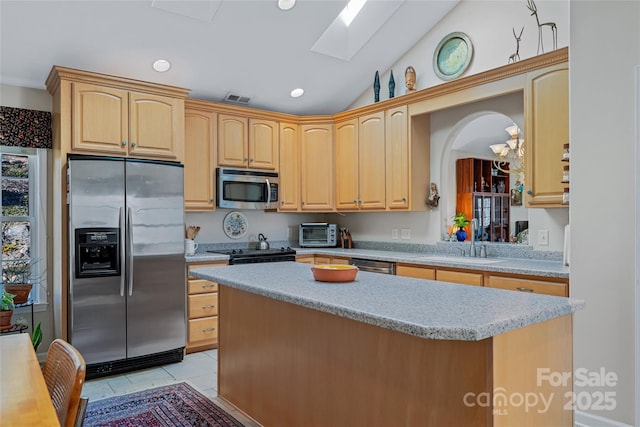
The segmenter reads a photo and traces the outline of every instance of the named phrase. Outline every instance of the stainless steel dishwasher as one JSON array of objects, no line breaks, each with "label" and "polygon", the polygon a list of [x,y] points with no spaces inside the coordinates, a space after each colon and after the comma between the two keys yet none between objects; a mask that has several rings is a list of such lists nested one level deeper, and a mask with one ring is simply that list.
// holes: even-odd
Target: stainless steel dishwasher
[{"label": "stainless steel dishwasher", "polygon": [[351,258],[349,263],[358,267],[360,271],[373,272],[384,274],[388,274],[395,275],[395,271],[396,265],[394,262],[381,261],[377,261],[365,259],[355,258]]}]

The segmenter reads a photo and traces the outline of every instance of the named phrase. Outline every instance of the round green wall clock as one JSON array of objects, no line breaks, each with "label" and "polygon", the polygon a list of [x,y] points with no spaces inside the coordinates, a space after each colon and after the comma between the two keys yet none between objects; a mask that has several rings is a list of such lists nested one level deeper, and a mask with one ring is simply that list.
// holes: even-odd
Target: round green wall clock
[{"label": "round green wall clock", "polygon": [[435,73],[443,80],[452,80],[462,75],[469,65],[473,54],[473,46],[468,36],[461,32],[453,32],[444,37],[437,46],[434,53],[433,66]]}]

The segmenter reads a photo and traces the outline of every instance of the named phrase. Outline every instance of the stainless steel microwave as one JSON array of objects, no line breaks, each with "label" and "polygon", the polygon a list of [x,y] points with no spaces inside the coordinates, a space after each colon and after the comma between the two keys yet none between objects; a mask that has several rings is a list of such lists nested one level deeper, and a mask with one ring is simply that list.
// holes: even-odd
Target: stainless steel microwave
[{"label": "stainless steel microwave", "polygon": [[217,201],[216,205],[221,208],[244,209],[276,209],[278,206],[279,177],[277,172],[271,172],[245,169],[223,168],[216,168],[217,192]]},{"label": "stainless steel microwave", "polygon": [[299,245],[302,247],[333,247],[337,246],[337,224],[319,223],[303,223],[299,225]]}]

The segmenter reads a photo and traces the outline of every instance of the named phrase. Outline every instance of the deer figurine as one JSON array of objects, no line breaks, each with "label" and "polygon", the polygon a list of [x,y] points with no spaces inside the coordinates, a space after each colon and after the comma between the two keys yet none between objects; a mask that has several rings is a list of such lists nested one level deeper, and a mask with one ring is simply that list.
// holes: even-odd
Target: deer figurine
[{"label": "deer figurine", "polygon": [[517,45],[516,48],[516,52],[509,57],[508,63],[515,62],[519,60],[520,60],[519,53],[519,45],[524,28],[523,26],[519,35],[516,35],[515,30],[516,29],[512,28],[513,33],[516,40]]},{"label": "deer figurine", "polygon": [[538,48],[537,52],[539,55],[541,47],[544,54],[543,37],[543,27],[548,25],[551,29],[553,38],[553,50],[557,49],[557,28],[555,23],[553,22],[540,23],[539,18],[537,12],[537,8],[533,0],[527,0],[527,8],[532,12],[531,15],[535,16],[538,27],[539,34],[538,39]]}]

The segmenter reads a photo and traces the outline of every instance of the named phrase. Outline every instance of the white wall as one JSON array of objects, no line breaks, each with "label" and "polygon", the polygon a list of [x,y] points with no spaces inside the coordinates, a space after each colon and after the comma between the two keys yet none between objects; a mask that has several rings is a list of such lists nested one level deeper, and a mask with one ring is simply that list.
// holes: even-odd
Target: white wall
[{"label": "white wall", "polygon": [[251,210],[243,210],[248,222],[248,230],[246,235],[239,239],[231,239],[225,235],[222,226],[224,217],[233,210],[225,209],[219,209],[215,212],[203,213],[186,213],[186,225],[201,226],[201,230],[195,240],[199,243],[233,243],[246,244],[257,241],[258,233],[264,234],[269,241],[298,240],[298,225],[303,222],[310,222],[322,219],[319,214],[282,213]]},{"label": "white wall", "polygon": [[633,425],[640,425],[639,408],[640,397],[633,386],[639,375],[634,366],[639,355],[634,352],[639,327],[634,306],[637,260],[636,246],[638,222],[637,210],[638,189],[635,184],[637,143],[633,140],[639,113],[634,104],[634,95],[637,91],[634,78],[635,67],[640,66],[640,1],[590,1],[572,0],[570,6],[571,35],[570,60],[571,203],[570,210],[571,234],[571,291],[573,296],[586,300],[587,308],[574,316],[574,367],[596,371],[602,367],[617,374],[618,385],[610,388],[576,387],[575,391],[590,394],[596,391],[615,391],[616,407],[613,411],[589,409],[588,413]]},{"label": "white wall", "polygon": [[[463,77],[492,69],[507,64],[509,57],[516,49],[516,42],[512,32],[514,27],[518,33],[524,27],[519,52],[521,60],[536,56],[538,33],[536,21],[527,7],[525,0],[513,1],[503,1],[463,0],[421,40],[391,67],[396,84],[395,97],[405,94],[404,75],[406,67],[410,65],[415,68],[417,77],[415,88],[419,90],[443,83],[435,74],[432,63],[435,49],[442,38],[448,34],[457,31],[466,33],[472,42],[474,53],[471,63]],[[569,3],[565,0],[536,0],[538,15],[541,21],[557,23],[557,45],[559,49],[568,46],[569,34]],[[374,70],[371,74],[371,88],[363,93],[349,108],[355,108],[373,103],[373,82]],[[379,70],[381,86],[385,89],[389,81],[390,70]],[[544,44],[545,52],[553,51],[547,27],[544,33]],[[380,90],[380,101],[388,99],[388,90]]]},{"label": "white wall", "polygon": [[0,105],[9,107],[29,109],[43,111],[52,111],[52,99],[48,92],[45,90],[34,89],[0,84]]}]

